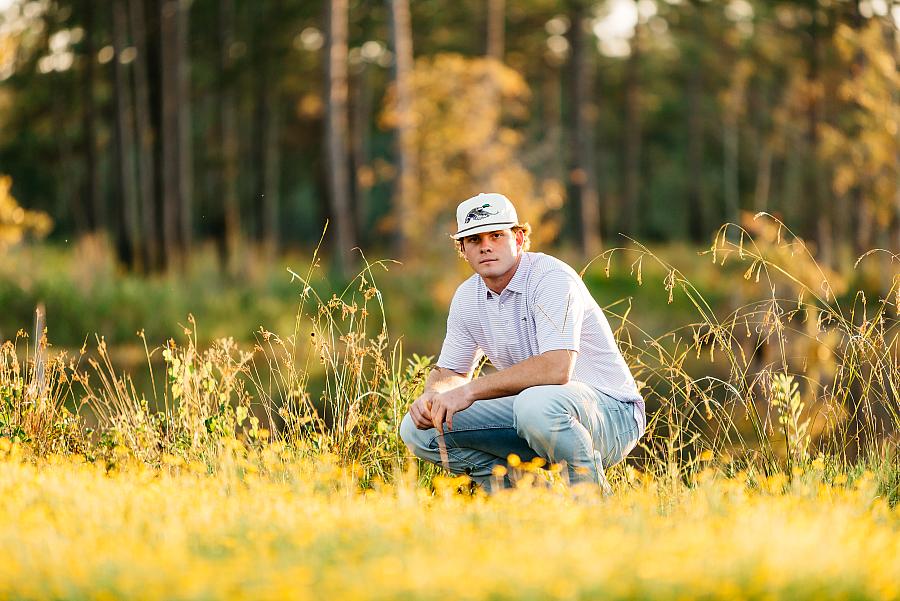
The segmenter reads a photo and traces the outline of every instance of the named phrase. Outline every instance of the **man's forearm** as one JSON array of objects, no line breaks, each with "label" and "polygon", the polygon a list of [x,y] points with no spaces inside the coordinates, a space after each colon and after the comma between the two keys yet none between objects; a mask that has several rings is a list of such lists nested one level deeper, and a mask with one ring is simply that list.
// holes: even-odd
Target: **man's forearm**
[{"label": "man's forearm", "polygon": [[471,380],[466,386],[468,395],[475,400],[482,400],[514,395],[529,387],[541,385],[566,384],[570,380],[576,354],[574,351],[560,350],[534,356],[500,371]]},{"label": "man's forearm", "polygon": [[435,366],[429,373],[426,379],[424,390],[426,391],[441,392],[461,386],[465,384],[470,380],[469,376],[463,375],[448,369]]}]

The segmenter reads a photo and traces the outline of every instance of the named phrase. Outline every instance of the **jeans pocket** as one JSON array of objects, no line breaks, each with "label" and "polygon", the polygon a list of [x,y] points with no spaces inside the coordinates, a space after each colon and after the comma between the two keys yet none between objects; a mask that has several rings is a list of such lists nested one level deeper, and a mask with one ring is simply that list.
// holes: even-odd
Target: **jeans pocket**
[{"label": "jeans pocket", "polygon": [[622,408],[610,411],[610,425],[613,430],[610,434],[606,449],[603,455],[603,467],[607,468],[622,461],[636,445],[638,436],[638,425],[633,417],[631,405],[623,404]]}]

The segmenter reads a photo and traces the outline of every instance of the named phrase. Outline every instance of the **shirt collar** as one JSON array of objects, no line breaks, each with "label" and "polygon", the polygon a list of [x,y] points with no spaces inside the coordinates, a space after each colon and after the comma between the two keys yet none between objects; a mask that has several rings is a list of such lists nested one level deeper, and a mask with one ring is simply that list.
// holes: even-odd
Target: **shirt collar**
[{"label": "shirt collar", "polygon": [[527,252],[523,252],[515,273],[513,277],[507,285],[506,290],[518,293],[524,293],[527,279],[531,266],[531,260],[529,255]]},{"label": "shirt collar", "polygon": [[525,292],[525,287],[527,279],[531,266],[531,260],[528,252],[523,252],[515,273],[513,277],[507,285],[505,289],[499,294],[493,292],[484,284],[484,280],[479,278],[482,286],[484,286],[486,298],[499,297],[506,291],[515,292],[520,294]]}]

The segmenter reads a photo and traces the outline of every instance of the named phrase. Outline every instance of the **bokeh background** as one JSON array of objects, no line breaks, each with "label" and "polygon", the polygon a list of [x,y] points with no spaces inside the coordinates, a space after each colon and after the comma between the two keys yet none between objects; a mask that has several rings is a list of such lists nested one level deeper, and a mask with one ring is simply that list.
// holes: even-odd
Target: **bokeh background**
[{"label": "bokeh background", "polygon": [[[98,334],[111,343],[121,365],[145,361],[139,331],[155,346],[180,335],[189,313],[196,317],[201,342],[224,336],[252,342],[258,327],[289,332],[302,286],[286,269],[305,274],[312,263],[315,284],[339,292],[367,260],[394,259],[374,272],[383,291],[392,335],[403,336],[409,349],[434,355],[440,347],[448,299],[467,271],[449,240],[456,203],[482,190],[507,193],[534,228],[534,249],[558,254],[580,270],[601,253],[636,239],[681,268],[718,312],[746,303],[743,280],[700,255],[724,222],[740,223],[752,233],[758,211],[775,215],[807,242],[820,266],[846,290],[887,291],[898,266],[883,253],[854,268],[855,259],[873,248],[900,251],[900,2],[888,0],[417,0],[104,0],[0,0],[0,339],[32,327],[35,307],[44,303],[50,341],[60,348],[78,348]],[[664,290],[666,271],[615,257],[593,262],[584,277],[613,317],[626,305],[646,332],[658,334],[691,319],[692,305]]]}]

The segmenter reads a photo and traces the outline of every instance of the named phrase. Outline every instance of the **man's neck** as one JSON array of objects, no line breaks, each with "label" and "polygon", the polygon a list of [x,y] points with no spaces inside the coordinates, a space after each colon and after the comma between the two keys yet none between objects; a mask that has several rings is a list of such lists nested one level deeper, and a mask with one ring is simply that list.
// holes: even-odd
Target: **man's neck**
[{"label": "man's neck", "polygon": [[524,252],[520,252],[513,266],[505,273],[494,278],[482,278],[489,290],[494,293],[500,295],[514,276],[521,262]]}]

